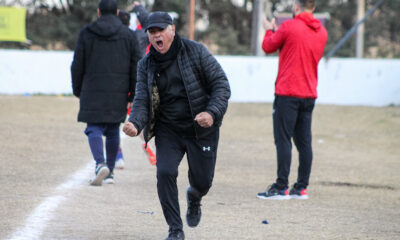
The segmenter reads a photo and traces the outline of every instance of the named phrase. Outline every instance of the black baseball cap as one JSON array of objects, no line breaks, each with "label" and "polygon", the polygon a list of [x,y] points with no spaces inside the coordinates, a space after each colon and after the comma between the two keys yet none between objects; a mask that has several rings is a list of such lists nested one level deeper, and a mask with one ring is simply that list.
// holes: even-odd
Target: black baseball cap
[{"label": "black baseball cap", "polygon": [[147,23],[145,31],[153,27],[157,27],[163,29],[164,29],[169,25],[173,25],[173,22],[171,17],[168,13],[164,12],[153,12],[148,16]]}]

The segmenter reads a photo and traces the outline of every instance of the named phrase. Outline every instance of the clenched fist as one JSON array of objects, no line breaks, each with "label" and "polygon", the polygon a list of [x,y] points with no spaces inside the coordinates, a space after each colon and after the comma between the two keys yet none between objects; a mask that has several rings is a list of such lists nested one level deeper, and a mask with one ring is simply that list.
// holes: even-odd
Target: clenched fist
[{"label": "clenched fist", "polygon": [[125,123],[123,127],[123,132],[127,135],[131,137],[133,137],[137,136],[138,132],[138,131],[134,125],[134,124],[130,123],[132,122],[129,122],[129,121]]},{"label": "clenched fist", "polygon": [[194,120],[197,121],[197,122],[200,126],[204,128],[208,128],[212,126],[213,124],[213,119],[211,115],[207,112],[200,112],[202,113],[197,114]]}]

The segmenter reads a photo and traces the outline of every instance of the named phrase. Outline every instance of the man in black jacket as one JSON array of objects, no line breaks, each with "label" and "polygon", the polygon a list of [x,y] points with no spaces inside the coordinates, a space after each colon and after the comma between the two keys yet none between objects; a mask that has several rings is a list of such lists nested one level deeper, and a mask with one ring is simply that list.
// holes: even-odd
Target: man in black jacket
[{"label": "man in black jacket", "polygon": [[184,239],[183,226],[180,213],[176,180],[178,175],[178,166],[186,152],[189,168],[189,179],[190,185],[187,190],[187,199],[188,207],[186,215],[187,226],[193,227],[197,226],[201,217],[200,203],[211,187],[214,174],[219,136],[219,128],[227,108],[230,95],[230,89],[227,77],[219,64],[203,45],[196,42],[181,38],[175,32],[175,27],[170,16],[164,12],[153,12],[148,18],[146,29],[151,44],[150,53],[141,60],[138,65],[138,79],[133,107],[128,121],[124,126],[123,131],[130,136],[136,136],[143,128],[146,142],[155,134],[157,161],[157,184],[158,194],[165,218],[169,226],[169,233],[168,240]]},{"label": "man in black jacket", "polygon": [[[131,106],[135,91],[137,62],[141,58],[135,34],[128,27],[124,26],[117,16],[119,11],[115,0],[101,0],[97,11],[99,18],[94,22],[85,27],[80,33],[78,39],[71,68],[73,94],[80,99],[80,109],[78,115],[78,121],[88,123],[85,133],[88,137],[91,151],[96,162],[95,175],[90,184],[96,186],[102,185],[103,179],[113,184],[113,171],[119,144],[119,124],[125,121],[127,110],[127,106]],[[103,152],[103,134],[106,138],[106,161]]]}]

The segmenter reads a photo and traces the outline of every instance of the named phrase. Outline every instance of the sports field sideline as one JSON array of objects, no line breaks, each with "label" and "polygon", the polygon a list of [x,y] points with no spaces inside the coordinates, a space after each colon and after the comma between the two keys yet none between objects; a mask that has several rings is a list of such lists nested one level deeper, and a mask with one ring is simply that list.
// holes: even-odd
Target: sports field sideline
[{"label": "sports field sideline", "polygon": [[[274,201],[257,199],[256,195],[274,181],[276,165],[272,131],[272,104],[230,103],[222,128],[214,184],[203,203],[203,216],[200,225],[193,229],[184,225],[186,238],[195,240],[256,239],[400,239],[400,107],[361,107],[317,105],[314,112],[313,125],[314,162],[309,189],[310,200],[296,200]],[[120,239],[145,240],[164,239],[168,228],[163,217],[156,190],[155,166],[150,165],[141,147],[141,141],[137,138],[123,138],[122,144],[127,168],[115,171],[116,184],[99,187],[90,187],[88,181],[92,174],[94,165],[84,132],[85,124],[76,122],[78,99],[71,97],[41,96],[0,96],[0,239]],[[185,190],[187,185],[187,164],[184,158],[181,165],[178,183],[180,192],[181,214],[186,212]],[[296,151],[294,150],[291,177],[291,183],[295,181],[297,165]],[[266,219],[269,224],[261,224]]]}]

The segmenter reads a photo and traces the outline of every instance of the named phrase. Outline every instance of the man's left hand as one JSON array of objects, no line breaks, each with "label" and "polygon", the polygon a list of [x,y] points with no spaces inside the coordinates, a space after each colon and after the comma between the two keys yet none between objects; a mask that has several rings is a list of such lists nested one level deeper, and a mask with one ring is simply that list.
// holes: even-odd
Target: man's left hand
[{"label": "man's left hand", "polygon": [[214,121],[212,116],[207,112],[202,112],[198,114],[197,114],[194,120],[197,121],[197,122],[200,126],[204,128],[208,128],[212,126]]}]

